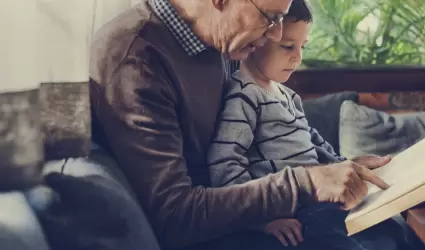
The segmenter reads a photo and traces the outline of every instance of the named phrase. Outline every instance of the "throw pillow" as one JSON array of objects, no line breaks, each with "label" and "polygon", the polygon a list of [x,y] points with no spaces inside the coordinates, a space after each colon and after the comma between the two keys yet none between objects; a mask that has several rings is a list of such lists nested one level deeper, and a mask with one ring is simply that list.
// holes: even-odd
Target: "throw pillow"
[{"label": "throw pillow", "polygon": [[303,101],[303,107],[305,114],[310,126],[316,129],[325,140],[332,145],[336,153],[339,154],[340,153],[339,146],[339,133],[340,111],[341,106],[343,102],[348,100],[356,102],[358,101],[358,94],[355,92],[342,92],[330,94],[316,98]]},{"label": "throw pillow", "polygon": [[425,112],[418,112],[402,114],[395,114],[393,115],[357,104],[351,101],[347,101],[342,104],[340,112],[340,128],[339,132],[340,144],[340,151],[343,156],[350,158],[366,154],[387,155],[395,155],[404,150],[425,137]]}]

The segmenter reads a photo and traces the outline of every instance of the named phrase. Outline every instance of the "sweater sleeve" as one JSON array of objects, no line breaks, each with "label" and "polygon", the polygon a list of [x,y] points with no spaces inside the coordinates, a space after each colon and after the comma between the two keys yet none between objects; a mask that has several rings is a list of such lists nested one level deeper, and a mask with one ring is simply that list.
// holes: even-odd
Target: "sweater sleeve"
[{"label": "sweater sleeve", "polygon": [[112,151],[132,186],[154,229],[162,248],[177,248],[211,240],[230,233],[249,228],[275,218],[292,214],[297,204],[311,199],[313,191],[308,173],[304,168],[290,169],[242,184],[216,188],[210,188],[193,185],[184,157],[183,138],[178,113],[179,99],[175,89],[162,66],[149,59],[149,55],[140,53],[140,55],[123,59],[119,66],[105,84],[106,91],[92,94],[95,98],[93,107],[105,133]]},{"label": "sweater sleeve", "polygon": [[320,147],[330,154],[336,158],[340,161],[343,161],[347,159],[341,156],[336,153],[331,145],[321,136],[317,130],[311,127],[310,126],[310,131],[311,139],[312,143],[317,147]]},{"label": "sweater sleeve", "polygon": [[[316,147],[316,152],[317,150],[319,155],[323,151],[326,156],[326,158],[334,158],[338,161],[342,161],[346,160],[345,158],[339,155],[335,152],[333,147],[325,140],[315,128],[310,127],[309,131],[311,136],[311,141]],[[305,114],[300,96],[295,93],[294,92],[291,98],[294,103],[295,107],[304,115]],[[326,159],[330,161],[335,160],[333,159]]]},{"label": "sweater sleeve", "polygon": [[219,118],[215,139],[213,140],[209,150],[207,160],[210,172],[211,184],[215,187],[219,187],[234,184],[239,184],[247,182],[252,179],[249,166],[249,160],[246,155],[252,144],[257,121],[257,104],[245,94],[241,92],[237,92],[226,97],[224,101],[224,108]]}]

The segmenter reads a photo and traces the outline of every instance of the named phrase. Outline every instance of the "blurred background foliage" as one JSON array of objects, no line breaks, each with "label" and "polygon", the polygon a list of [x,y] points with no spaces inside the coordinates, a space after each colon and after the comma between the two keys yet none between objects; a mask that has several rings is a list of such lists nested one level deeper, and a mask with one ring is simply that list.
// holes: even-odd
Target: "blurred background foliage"
[{"label": "blurred background foliage", "polygon": [[304,52],[304,67],[313,68],[378,66],[389,65],[425,65],[425,0],[310,0],[313,10],[314,22],[309,44]]}]

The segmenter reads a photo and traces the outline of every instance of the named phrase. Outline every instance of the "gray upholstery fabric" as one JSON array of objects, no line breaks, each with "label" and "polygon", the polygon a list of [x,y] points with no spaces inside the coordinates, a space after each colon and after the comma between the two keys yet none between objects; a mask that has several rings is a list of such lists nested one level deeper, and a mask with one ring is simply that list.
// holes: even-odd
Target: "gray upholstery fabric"
[{"label": "gray upholstery fabric", "polygon": [[38,90],[26,91],[12,93],[6,93],[0,94],[0,191],[15,189],[20,189],[30,187],[41,180],[40,169],[44,157],[43,146],[43,139],[40,126],[38,99]]},{"label": "gray upholstery fabric", "polygon": [[340,110],[341,106],[344,101],[349,100],[354,102],[358,102],[358,94],[355,92],[343,92],[339,93],[330,94],[317,98],[307,100],[303,101],[303,106],[305,115],[309,123],[310,127],[315,128],[326,141],[332,145],[336,153],[340,154],[339,136],[339,132]]},{"label": "gray upholstery fabric", "polygon": [[394,155],[406,149],[421,139],[425,137],[425,112],[392,115],[360,105],[350,101],[345,101],[341,107],[340,124],[340,146],[341,154],[348,158],[366,154],[389,155]]},{"label": "gray upholstery fabric", "polygon": [[46,164],[44,170],[45,182],[60,198],[54,200],[50,207],[40,213],[40,220],[52,250],[160,250],[159,246],[154,233],[144,212],[136,201],[135,196],[123,174],[113,159],[100,148],[95,147],[88,157],[72,159],[65,161],[51,161]]},{"label": "gray upholstery fabric", "polygon": [[20,192],[9,192],[5,193],[0,193],[0,249],[5,250],[50,250],[45,239],[42,229],[37,220],[37,218],[34,212],[28,204],[24,194]]},{"label": "gray upholstery fabric", "polygon": [[91,120],[88,82],[83,83],[49,83],[41,84],[40,90],[35,90],[0,94],[0,191],[22,189],[28,188],[38,183],[42,180],[40,173],[42,164],[45,159],[60,159],[70,157],[83,157],[88,155],[91,147]]},{"label": "gray upholstery fabric", "polygon": [[68,157],[82,157],[88,155],[91,147],[91,119],[89,93],[89,87],[88,82],[76,83],[41,83],[40,92],[41,118],[45,135],[45,140],[46,158],[50,160],[55,159],[60,159]]}]

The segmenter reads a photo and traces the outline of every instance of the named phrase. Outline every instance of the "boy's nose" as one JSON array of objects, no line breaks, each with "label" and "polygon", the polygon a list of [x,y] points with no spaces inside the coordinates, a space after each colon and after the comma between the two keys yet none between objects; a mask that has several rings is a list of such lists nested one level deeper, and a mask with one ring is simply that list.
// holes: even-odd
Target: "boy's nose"
[{"label": "boy's nose", "polygon": [[301,49],[297,49],[293,54],[292,58],[291,58],[292,60],[291,61],[295,63],[301,63],[302,61],[302,51]]}]

